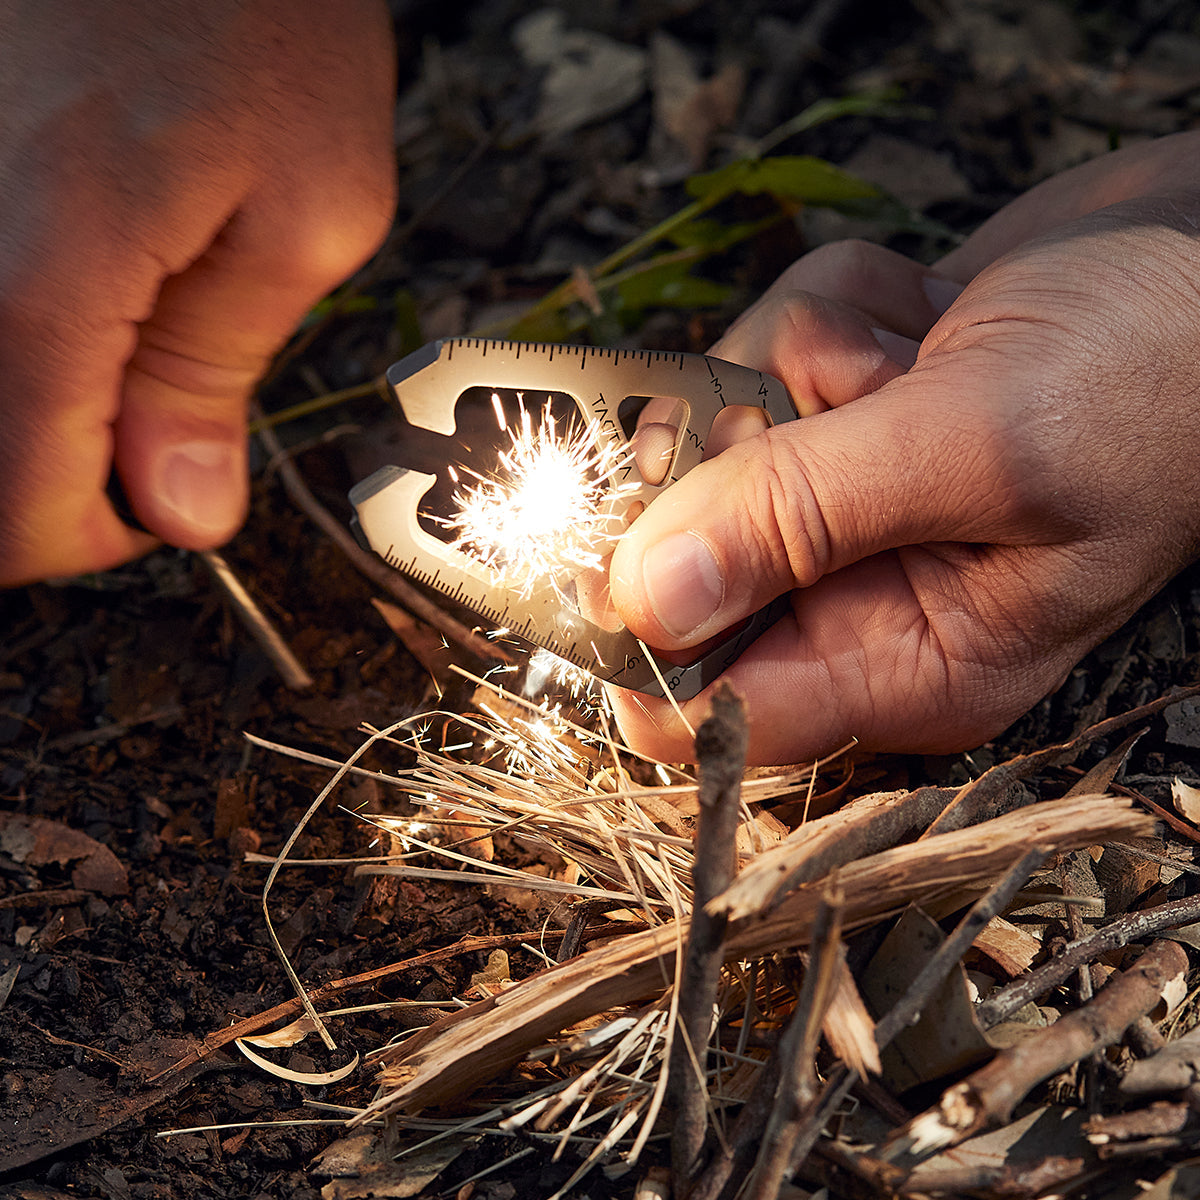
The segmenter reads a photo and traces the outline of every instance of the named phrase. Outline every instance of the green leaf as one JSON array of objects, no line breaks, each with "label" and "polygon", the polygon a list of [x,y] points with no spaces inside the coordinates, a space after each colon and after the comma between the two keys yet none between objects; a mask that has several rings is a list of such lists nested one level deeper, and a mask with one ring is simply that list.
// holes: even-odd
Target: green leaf
[{"label": "green leaf", "polygon": [[724,302],[731,292],[731,287],[689,274],[689,263],[668,262],[632,273],[617,285],[617,307],[625,309],[714,307]]},{"label": "green leaf", "polygon": [[779,198],[807,204],[836,208],[855,201],[880,197],[882,193],[877,188],[821,159],[811,156],[775,156],[761,159],[742,159],[714,171],[690,178],[687,183],[688,194],[700,199],[709,200],[734,194],[755,195],[766,193]]},{"label": "green leaf", "polygon": [[728,224],[714,219],[700,218],[689,222],[672,231],[668,240],[680,248],[701,250],[710,254],[720,253],[746,239],[762,231],[763,222],[757,221]]}]

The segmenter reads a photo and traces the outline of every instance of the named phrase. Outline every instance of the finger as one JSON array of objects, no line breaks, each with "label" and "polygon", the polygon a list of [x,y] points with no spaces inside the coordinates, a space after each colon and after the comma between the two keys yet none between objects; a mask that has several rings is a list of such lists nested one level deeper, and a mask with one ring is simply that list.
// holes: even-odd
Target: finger
[{"label": "finger", "polygon": [[115,427],[115,462],[134,512],[145,527],[172,544],[197,550],[220,544],[233,533],[243,519],[247,494],[245,415],[249,393],[275,353],[309,308],[368,256],[386,231],[387,205],[350,215],[330,208],[298,212],[295,200],[285,215],[278,200],[249,199],[197,261],[163,283],[155,309],[139,329],[136,349],[127,368],[120,414]]},{"label": "finger", "polygon": [[843,303],[800,291],[780,281],[715,344],[710,354],[774,375],[786,385],[803,417],[856,400],[904,373],[915,362],[919,344],[892,332],[873,328],[861,314]]},{"label": "finger", "polygon": [[118,517],[104,492],[111,468],[113,399],[119,391],[121,366],[132,350],[129,328],[97,318],[71,287],[56,289],[45,274],[30,275],[0,300],[0,373],[5,401],[0,407],[0,505],[0,586],[7,587],[39,580],[107,569],[151,548],[155,540],[128,527]]},{"label": "finger", "polygon": [[[862,402],[766,431],[692,470],[652,503],[617,545],[612,568],[612,595],[623,620],[636,635],[654,647],[676,649],[696,644],[736,624],[775,597],[880,551],[929,541],[1032,542],[1070,537],[1069,514],[1053,491],[1054,472],[1038,459],[1038,429],[1024,427],[1007,389],[1022,386],[1017,377],[992,385],[999,399],[989,402],[989,374],[995,370],[1001,339],[973,335],[956,341],[953,356],[940,350]],[[972,380],[980,393],[964,398],[961,381]]]},{"label": "finger", "polygon": [[734,445],[758,435],[769,428],[769,418],[763,409],[742,405],[734,405],[721,410],[714,419],[705,442],[703,457],[706,461]]},{"label": "finger", "polygon": [[678,436],[678,425],[652,421],[639,425],[630,442],[636,465],[641,476],[648,483],[655,486],[662,484],[666,478],[673,460]]},{"label": "finger", "polygon": [[[962,290],[962,284],[943,273],[932,271],[905,256],[872,243],[853,239],[826,244],[803,256],[782,273],[758,304],[772,304],[774,294],[807,293],[856,311],[867,324],[893,331],[918,343]],[[753,314],[756,304],[746,314]]]}]

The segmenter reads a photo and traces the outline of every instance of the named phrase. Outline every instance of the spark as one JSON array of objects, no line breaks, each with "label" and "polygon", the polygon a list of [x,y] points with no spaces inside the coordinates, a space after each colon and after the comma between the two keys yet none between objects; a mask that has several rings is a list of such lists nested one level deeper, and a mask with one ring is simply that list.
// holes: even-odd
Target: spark
[{"label": "spark", "polygon": [[500,453],[497,469],[487,477],[474,473],[474,482],[460,485],[454,496],[456,515],[442,522],[456,535],[451,547],[471,554],[495,574],[497,586],[511,589],[526,599],[545,586],[551,588],[560,601],[572,607],[573,579],[584,573],[604,570],[604,558],[623,525],[622,502],[637,491],[637,482],[618,483],[615,476],[631,462],[632,451],[601,436],[599,421],[572,420],[560,426],[548,400],[536,422],[519,392],[520,412],[515,424],[506,423],[498,395],[493,395],[493,405],[511,444]]},{"label": "spark", "polygon": [[523,692],[526,697],[539,696],[551,688],[565,692],[576,700],[593,698],[598,691],[597,679],[585,669],[546,649],[539,647],[534,650],[529,659]]}]

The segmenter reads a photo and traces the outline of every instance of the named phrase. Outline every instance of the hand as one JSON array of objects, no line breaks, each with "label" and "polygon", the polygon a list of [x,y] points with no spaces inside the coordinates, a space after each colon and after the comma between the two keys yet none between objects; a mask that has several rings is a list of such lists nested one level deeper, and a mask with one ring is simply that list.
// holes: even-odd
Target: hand
[{"label": "hand", "polygon": [[[754,762],[798,761],[832,750],[854,736],[873,749],[936,752],[968,748],[996,733],[1058,683],[1073,664],[1200,551],[1199,429],[1195,397],[1200,391],[1200,248],[1187,202],[1131,201],[1073,221],[1024,244],[984,270],[934,323],[956,284],[886,252],[853,246],[815,252],[795,267],[714,349],[714,353],[777,374],[815,415],[741,440],[687,475],[653,503],[616,549],[611,575],[613,602],[632,631],[652,646],[674,652],[699,645],[780,594],[792,591],[792,613],[756,642],[725,676],[747,698]],[[618,716],[633,746],[668,760],[690,758],[689,737],[666,702],[619,693]],[[881,386],[862,368],[871,324],[923,342],[914,368],[901,374],[899,348]],[[683,707],[695,724],[707,712],[704,694]]]},{"label": "hand", "polygon": [[0,586],[108,567],[147,549],[155,539],[124,526],[104,496],[114,466],[138,520],[156,537],[185,548],[209,548],[229,538],[243,519],[246,502],[245,408],[250,389],[279,346],[314,302],[367,257],[387,230],[393,201],[392,126],[394,51],[386,8],[377,0],[203,0],[128,0],[47,4],[0,0],[0,389]]}]

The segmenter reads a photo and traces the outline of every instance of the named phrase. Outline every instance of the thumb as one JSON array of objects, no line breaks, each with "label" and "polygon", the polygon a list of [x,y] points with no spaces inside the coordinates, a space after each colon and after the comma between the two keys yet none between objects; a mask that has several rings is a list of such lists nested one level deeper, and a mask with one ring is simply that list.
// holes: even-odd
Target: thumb
[{"label": "thumb", "polygon": [[[1049,510],[1017,483],[1018,478],[1040,478],[1039,471],[1017,470],[1022,451],[1003,405],[986,402],[986,379],[997,370],[986,347],[975,351],[960,345],[953,355],[931,352],[911,371],[856,402],[765,431],[701,464],[659,496],[635,522],[615,551],[610,575],[614,603],[630,630],[653,647],[669,650],[692,646],[735,625],[770,600],[880,551],[925,542],[997,542],[1050,540],[1051,532],[1033,527]],[[964,398],[962,380],[978,381],[982,392]]]},{"label": "thumb", "polygon": [[137,344],[126,370],[120,412],[114,427],[114,462],[135,515],[146,528],[169,543],[188,549],[208,549],[230,538],[243,520],[247,503],[246,409],[250,392],[276,352],[313,304],[366,258],[382,235],[382,225],[329,221],[306,231],[294,212],[269,214],[247,206],[234,215],[197,260],[162,283],[153,312],[139,327]]}]

